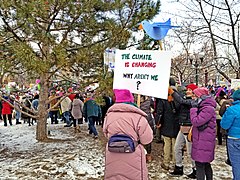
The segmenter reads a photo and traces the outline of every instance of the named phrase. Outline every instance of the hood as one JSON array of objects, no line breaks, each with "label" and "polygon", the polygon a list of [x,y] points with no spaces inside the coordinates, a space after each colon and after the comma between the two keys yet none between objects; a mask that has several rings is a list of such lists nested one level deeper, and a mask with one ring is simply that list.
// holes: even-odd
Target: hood
[{"label": "hood", "polygon": [[72,103],[73,106],[76,106],[80,104],[80,100],[78,99],[74,99]]},{"label": "hood", "polygon": [[237,90],[233,93],[231,97],[235,100],[234,101],[240,100],[240,89],[238,90]]},{"label": "hood", "polygon": [[132,105],[123,103],[116,103],[110,107],[108,111],[108,113],[113,112],[123,112],[136,113],[141,115],[147,117],[147,114],[140,109]]},{"label": "hood", "polygon": [[239,104],[240,104],[240,100],[238,100],[231,103],[234,105]]},{"label": "hood", "polygon": [[211,96],[205,96],[204,99],[203,98],[199,106],[199,107],[210,106],[214,107],[215,109],[217,105],[215,99]]}]

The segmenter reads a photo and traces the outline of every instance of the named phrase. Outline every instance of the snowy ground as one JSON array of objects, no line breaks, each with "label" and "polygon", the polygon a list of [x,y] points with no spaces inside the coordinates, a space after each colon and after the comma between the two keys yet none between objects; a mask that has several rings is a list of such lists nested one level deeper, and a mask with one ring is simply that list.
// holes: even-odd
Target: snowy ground
[{"label": "snowy ground", "polygon": [[[73,128],[67,128],[62,124],[48,126],[52,138],[61,139],[60,141],[57,141],[45,143],[40,143],[35,140],[35,131],[36,125],[30,127],[26,124],[16,125],[4,127],[2,122],[0,122],[0,180],[26,180],[45,179],[84,180],[99,180],[103,179],[104,173],[104,155],[105,139],[102,134],[101,127],[98,126],[99,135],[99,139],[93,139],[92,136],[88,135],[86,124],[82,125],[80,133],[75,133]],[[153,143],[153,150],[154,160],[150,163],[148,165],[150,180],[168,179],[179,180],[187,179],[186,175],[179,177],[171,177],[167,171],[161,169],[160,164],[162,161],[162,145],[160,144]],[[227,166],[224,162],[226,158],[225,147],[224,145],[222,146],[217,146],[215,159],[212,165],[214,173],[214,180],[228,180],[232,179],[231,171],[231,167]],[[185,164],[189,164],[184,167],[184,173],[186,174],[190,173],[191,169],[188,158],[185,158]]]}]

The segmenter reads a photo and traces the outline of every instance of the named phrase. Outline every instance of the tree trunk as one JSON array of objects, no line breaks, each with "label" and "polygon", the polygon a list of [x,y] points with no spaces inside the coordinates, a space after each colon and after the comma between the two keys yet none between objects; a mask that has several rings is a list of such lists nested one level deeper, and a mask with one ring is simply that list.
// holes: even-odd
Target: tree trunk
[{"label": "tree trunk", "polygon": [[48,114],[47,110],[48,108],[48,104],[46,104],[46,102],[48,99],[48,80],[46,79],[46,75],[42,75],[44,76],[40,77],[41,83],[40,93],[39,96],[40,96],[39,98],[38,115],[37,124],[36,139],[39,141],[43,141],[47,139],[47,118]]},{"label": "tree trunk", "polygon": [[3,84],[3,81],[2,83],[3,79],[3,75],[1,75],[0,78],[0,84]]}]

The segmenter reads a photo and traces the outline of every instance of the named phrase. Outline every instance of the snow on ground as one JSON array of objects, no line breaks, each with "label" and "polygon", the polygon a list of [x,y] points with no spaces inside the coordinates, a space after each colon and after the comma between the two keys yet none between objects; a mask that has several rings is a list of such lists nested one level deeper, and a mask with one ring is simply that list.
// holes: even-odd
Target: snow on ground
[{"label": "snow on ground", "polygon": [[[45,143],[37,142],[35,138],[36,129],[36,125],[30,126],[27,124],[16,125],[4,127],[2,122],[0,122],[0,180],[30,180],[43,179],[86,180],[99,180],[103,179],[104,173],[104,149],[106,141],[101,132],[101,127],[97,126],[99,133],[99,138],[95,139],[87,133],[87,124],[81,125],[81,133],[75,133],[73,128],[64,127],[62,123],[55,125],[48,124],[48,130],[50,130],[50,137],[61,140]],[[161,169],[160,164],[162,161],[162,145],[160,144],[153,143],[153,150],[154,160],[150,163],[148,165],[150,180],[166,179],[179,179],[180,180],[187,179],[186,175],[179,177],[171,177],[167,171]],[[215,159],[212,165],[214,173],[214,180],[232,180],[231,167],[226,165],[224,162],[226,158],[225,145],[217,146]],[[185,158],[184,174],[190,173],[191,169],[189,161],[189,158]]]}]

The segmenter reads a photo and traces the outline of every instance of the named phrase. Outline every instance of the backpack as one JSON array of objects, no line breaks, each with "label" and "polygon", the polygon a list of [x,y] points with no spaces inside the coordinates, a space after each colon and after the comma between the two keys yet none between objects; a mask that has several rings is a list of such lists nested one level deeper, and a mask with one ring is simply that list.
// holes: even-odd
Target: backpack
[{"label": "backpack", "polygon": [[112,136],[111,136],[108,142],[108,149],[110,152],[119,153],[130,153],[134,152],[136,147],[138,144],[138,142],[134,141],[130,136],[123,134],[116,134]]}]

